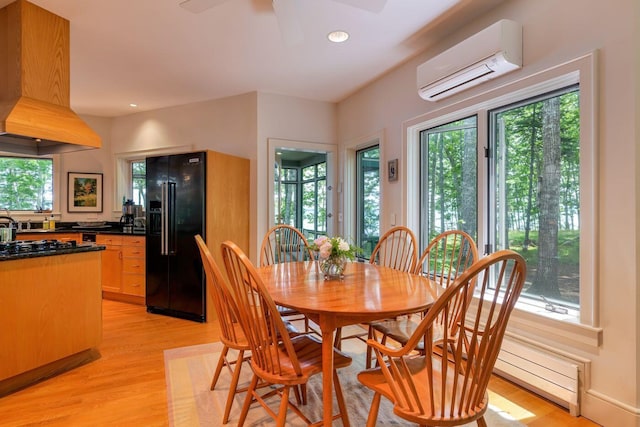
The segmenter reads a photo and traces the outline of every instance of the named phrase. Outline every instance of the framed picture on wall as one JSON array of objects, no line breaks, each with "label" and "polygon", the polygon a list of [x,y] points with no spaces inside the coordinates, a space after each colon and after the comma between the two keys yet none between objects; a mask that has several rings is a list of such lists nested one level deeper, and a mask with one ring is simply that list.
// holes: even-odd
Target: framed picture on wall
[{"label": "framed picture on wall", "polygon": [[103,212],[103,174],[99,173],[90,173],[68,172],[68,212]]},{"label": "framed picture on wall", "polygon": [[398,179],[398,159],[395,159],[388,161],[388,181],[397,181]]}]

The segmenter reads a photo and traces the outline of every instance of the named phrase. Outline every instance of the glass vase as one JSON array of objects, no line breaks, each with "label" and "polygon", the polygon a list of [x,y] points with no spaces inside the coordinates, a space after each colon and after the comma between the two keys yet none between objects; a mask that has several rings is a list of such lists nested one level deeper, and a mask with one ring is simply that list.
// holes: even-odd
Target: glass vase
[{"label": "glass vase", "polygon": [[329,280],[334,279],[340,279],[344,277],[344,272],[346,265],[347,261],[346,257],[338,256],[336,257],[329,257],[325,259],[320,259],[320,267],[325,279]]}]

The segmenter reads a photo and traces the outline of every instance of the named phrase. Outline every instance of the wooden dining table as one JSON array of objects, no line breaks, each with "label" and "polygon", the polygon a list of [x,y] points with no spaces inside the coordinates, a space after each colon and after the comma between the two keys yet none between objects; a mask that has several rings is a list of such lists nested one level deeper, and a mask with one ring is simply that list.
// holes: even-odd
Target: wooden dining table
[{"label": "wooden dining table", "polygon": [[337,328],[393,317],[403,314],[423,311],[429,308],[444,290],[438,285],[424,277],[366,263],[355,262],[347,264],[343,278],[329,280],[324,278],[317,261],[306,261],[275,264],[258,268],[258,272],[276,304],[297,310],[306,315],[319,326],[322,335],[323,407],[324,426],[331,425],[333,413],[333,351],[334,335]]}]

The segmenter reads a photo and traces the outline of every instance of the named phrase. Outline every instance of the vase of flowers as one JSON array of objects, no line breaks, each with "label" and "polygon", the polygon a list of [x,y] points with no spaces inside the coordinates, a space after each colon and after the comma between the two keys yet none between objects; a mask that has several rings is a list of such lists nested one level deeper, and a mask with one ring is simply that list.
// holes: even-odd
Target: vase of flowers
[{"label": "vase of flowers", "polygon": [[353,261],[357,255],[361,250],[355,246],[351,245],[347,241],[340,237],[335,237],[321,236],[314,240],[310,247],[314,251],[318,252],[318,259],[320,267],[325,279],[334,279],[343,278],[347,261]]}]

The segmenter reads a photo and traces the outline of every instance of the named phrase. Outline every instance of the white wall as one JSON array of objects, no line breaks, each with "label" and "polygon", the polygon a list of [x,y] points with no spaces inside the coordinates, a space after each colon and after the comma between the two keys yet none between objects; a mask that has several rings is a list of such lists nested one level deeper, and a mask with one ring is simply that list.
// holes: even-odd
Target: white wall
[{"label": "white wall", "polygon": [[[541,342],[592,361],[590,384],[586,385],[582,406],[583,415],[604,425],[619,426],[640,425],[639,331],[638,252],[638,134],[637,130],[638,114],[638,2],[634,0],[616,0],[608,2],[577,0],[538,0],[534,1],[512,0],[454,33],[446,40],[340,103],[338,107],[339,139],[341,145],[384,128],[386,142],[382,156],[387,159],[400,158],[400,179],[397,183],[382,182],[383,213],[404,206],[403,192],[397,190],[405,186],[402,125],[414,118],[489,89],[565,62],[599,49],[600,96],[598,110],[597,165],[599,176],[597,225],[599,230],[597,267],[596,316],[603,331],[601,346],[578,348],[567,345],[566,341],[549,337],[537,337]],[[424,102],[418,97],[415,82],[416,65],[502,18],[512,19],[523,24],[524,66],[522,70],[437,103]],[[390,219],[382,217],[382,227],[387,229]],[[406,223],[406,216],[398,215],[398,223]]]},{"label": "white wall", "polygon": [[60,156],[60,180],[59,187],[56,191],[55,197],[59,196],[59,206],[60,220],[66,222],[81,221],[91,219],[95,219],[108,221],[112,220],[111,209],[111,198],[105,196],[103,202],[103,212],[90,214],[84,213],[69,213],[67,204],[68,186],[67,176],[68,172],[103,173],[103,194],[107,195],[113,192],[113,183],[110,178],[112,169],[109,151],[112,119],[90,116],[82,116],[86,123],[97,133],[101,136],[103,148],[99,149],[66,153]]}]

